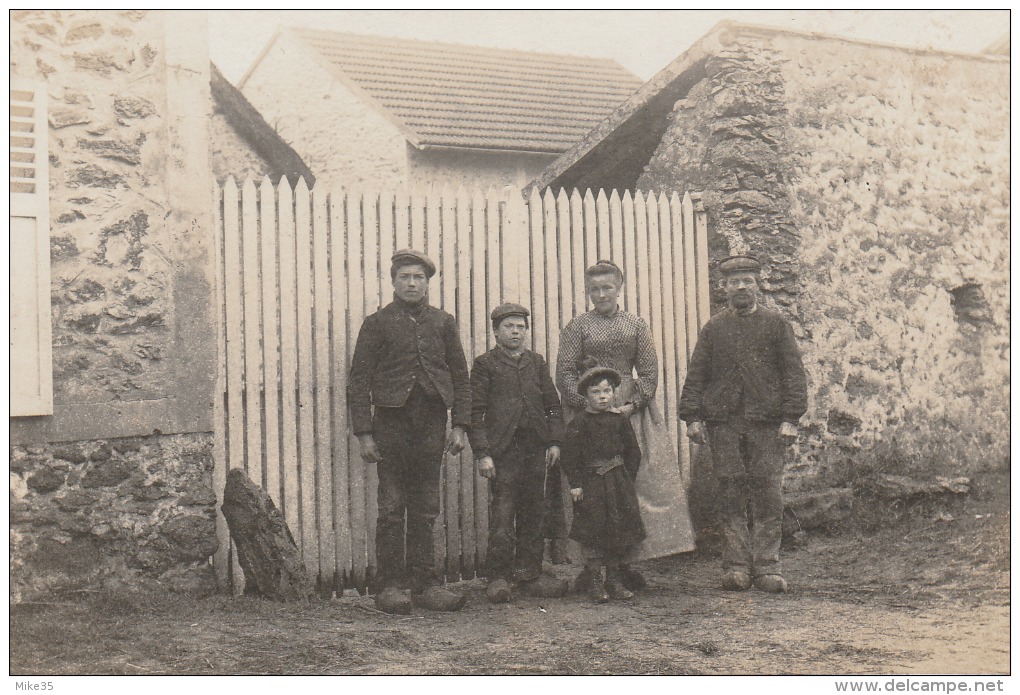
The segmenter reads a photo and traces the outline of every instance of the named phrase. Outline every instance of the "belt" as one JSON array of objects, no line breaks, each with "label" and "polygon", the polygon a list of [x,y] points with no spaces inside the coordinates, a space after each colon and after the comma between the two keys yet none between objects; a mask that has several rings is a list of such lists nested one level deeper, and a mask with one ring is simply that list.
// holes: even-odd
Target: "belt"
[{"label": "belt", "polygon": [[592,462],[591,469],[597,475],[602,476],[617,467],[624,465],[624,459],[620,454],[610,459],[597,459]]}]

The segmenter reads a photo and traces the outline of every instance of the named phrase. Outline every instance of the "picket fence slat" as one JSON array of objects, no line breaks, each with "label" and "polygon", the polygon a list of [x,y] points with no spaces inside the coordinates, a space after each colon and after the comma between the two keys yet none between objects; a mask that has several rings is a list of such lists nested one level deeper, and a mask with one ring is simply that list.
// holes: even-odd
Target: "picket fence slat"
[{"label": "picket fence slat", "polygon": [[312,193],[313,358],[314,368],[313,388],[315,433],[315,483],[316,519],[318,531],[320,589],[328,598],[332,588],[335,569],[336,540],[330,511],[333,505],[332,440],[330,389],[330,294],[329,262],[328,195],[324,189]]},{"label": "picket fence slat", "polygon": [[281,461],[283,473],[283,506],[285,519],[295,538],[300,538],[301,528],[299,524],[299,486],[297,436],[297,362],[296,255],[293,197],[291,186],[282,178],[278,190],[280,314]]},{"label": "picket fence slat", "polygon": [[314,372],[312,308],[311,216],[309,191],[303,177],[298,182],[295,193],[296,288],[297,302],[298,366],[298,460],[300,493],[302,553],[306,567],[313,577],[317,576],[319,568],[318,545],[318,534],[316,526],[315,475],[315,430],[313,388],[315,376]]},{"label": "picket fence slat", "polygon": [[[352,361],[357,333],[365,317],[365,298],[368,292],[364,281],[366,260],[364,251],[365,239],[365,196],[359,193],[352,198],[348,206],[348,258],[349,268],[348,289],[350,318],[348,324],[349,335],[348,350],[348,364]],[[352,542],[352,581],[356,587],[365,583],[368,564],[368,550],[366,512],[365,473],[366,465],[361,455],[360,446],[352,432],[349,477],[349,490]]]},{"label": "picket fence slat", "polygon": [[261,239],[261,289],[262,324],[264,404],[264,423],[265,489],[277,506],[282,509],[279,422],[279,336],[278,313],[277,236],[275,191],[268,176],[262,180],[259,190],[259,204]]},{"label": "picket fence slat", "polygon": [[221,191],[214,183],[212,194],[214,229],[214,270],[216,280],[214,284],[217,339],[217,370],[213,425],[214,443],[214,464],[212,479],[216,500],[216,531],[218,543],[213,562],[218,584],[221,588],[229,587],[229,558],[230,554],[229,533],[225,518],[221,512],[228,465],[226,407],[225,399],[226,389],[226,354],[225,350],[224,289],[223,213]]},{"label": "picket fence slat", "polygon": [[352,447],[349,435],[348,414],[346,393],[349,364],[347,353],[348,340],[347,313],[348,294],[344,279],[348,276],[346,243],[347,239],[346,198],[340,191],[331,191],[330,196],[330,246],[331,316],[332,338],[330,361],[332,388],[333,499],[333,524],[336,535],[335,588],[339,590],[352,578],[352,555],[349,474],[352,457],[361,457],[356,446]]},{"label": "picket fence slat", "polygon": [[548,321],[545,297],[545,286],[548,273],[545,261],[544,213],[540,194],[534,188],[528,201],[528,237],[527,242],[530,248],[531,261],[529,269],[532,300],[531,307],[533,321],[532,336],[533,350],[546,356],[552,370],[555,374],[555,354],[548,350],[546,339]]},{"label": "picket fence slat", "polygon": [[677,427],[677,418],[672,415],[676,410],[679,396],[677,388],[675,338],[676,329],[674,295],[669,288],[671,283],[673,245],[669,201],[665,194],[660,194],[654,214],[658,215],[659,234],[658,238],[659,272],[656,289],[662,300],[662,310],[661,333],[663,340],[663,349],[659,352],[661,389],[663,394],[663,412],[666,426],[673,443],[678,446]]},{"label": "picket fence slat", "polygon": [[[583,270],[601,258],[613,259],[625,272],[622,307],[646,320],[661,361],[656,402],[679,452],[684,483],[689,485],[691,454],[675,411],[691,351],[709,310],[707,223],[701,199],[657,192],[533,191],[526,200],[512,189],[479,191],[418,186],[393,192],[309,190],[305,182],[229,181],[213,191],[218,327],[218,389],[214,412],[214,481],[219,502],[228,469],[240,466],[274,498],[301,549],[303,561],[325,596],[348,587],[367,588],[376,568],[377,466],[365,464],[350,425],[346,391],[355,341],[365,318],[390,301],[389,265],[393,251],[407,246],[424,250],[439,266],[430,291],[431,303],[455,315],[468,364],[495,344],[488,314],[501,302],[517,301],[531,308],[531,344],[555,373],[560,331],[573,317],[589,309]],[[434,527],[436,561],[450,581],[473,578],[484,568],[488,538],[490,483],[476,474],[470,445],[459,456],[444,456],[441,471],[440,517]],[[216,525],[221,544],[213,560],[219,582],[235,591],[243,590],[243,579],[221,513]]]},{"label": "picket fence slat", "polygon": [[249,478],[254,484],[262,486],[262,407],[260,394],[262,386],[260,285],[258,212],[254,182],[249,178],[242,187],[241,204],[241,242],[243,259],[241,269],[243,315],[242,331],[244,338],[244,389],[246,469]]},{"label": "picket fence slat", "polygon": [[[597,237],[597,249],[595,260],[608,259],[613,258],[613,253],[611,243],[611,232],[609,214],[609,202],[604,190],[599,190],[594,206],[595,221],[595,225]],[[589,189],[587,195],[591,195],[591,190]]]}]

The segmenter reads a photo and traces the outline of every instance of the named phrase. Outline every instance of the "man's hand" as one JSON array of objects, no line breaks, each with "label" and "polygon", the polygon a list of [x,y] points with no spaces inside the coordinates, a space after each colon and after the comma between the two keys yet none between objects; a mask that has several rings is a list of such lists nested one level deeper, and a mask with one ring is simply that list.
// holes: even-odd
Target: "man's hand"
[{"label": "man's hand", "polygon": [[363,460],[368,463],[377,463],[383,459],[372,434],[364,434],[358,436],[359,443]]},{"label": "man's hand", "polygon": [[491,456],[485,456],[479,459],[476,459],[476,469],[479,475],[484,478],[490,479],[496,476],[496,468],[493,460]]},{"label": "man's hand", "polygon": [[687,436],[693,443],[701,445],[707,444],[707,435],[705,426],[703,422],[697,421],[689,424],[687,428]]},{"label": "man's hand", "polygon": [[546,467],[550,468],[558,464],[560,459],[561,451],[560,446],[552,445],[547,448],[545,457]]},{"label": "man's hand", "polygon": [[574,503],[582,501],[583,497],[583,488],[572,488],[570,491],[571,498]]},{"label": "man's hand", "polygon": [[792,444],[796,441],[798,434],[798,427],[793,423],[787,422],[783,422],[780,428],[779,433],[781,439],[784,445],[788,446]]},{"label": "man's hand", "polygon": [[445,451],[452,455],[457,455],[464,449],[465,443],[465,434],[463,428],[454,426],[451,430],[447,438]]}]

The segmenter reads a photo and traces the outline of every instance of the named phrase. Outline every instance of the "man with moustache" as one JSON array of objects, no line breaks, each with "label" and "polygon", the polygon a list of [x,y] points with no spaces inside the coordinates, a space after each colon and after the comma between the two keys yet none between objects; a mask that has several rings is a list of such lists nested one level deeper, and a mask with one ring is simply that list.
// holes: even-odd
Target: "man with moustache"
[{"label": "man with moustache", "polygon": [[[796,441],[798,420],[807,410],[806,376],[792,327],[779,313],[758,305],[760,261],[748,256],[732,256],[720,261],[721,284],[730,306],[710,319],[701,331],[688,370],[678,410],[688,427],[688,437],[697,444],[710,443],[718,483],[723,530],[723,589],[744,591],[753,585],[764,592],[781,593],[788,589],[779,560],[783,511],[782,487],[784,447]],[[747,510],[750,503],[754,533],[749,533]]]},{"label": "man with moustache", "polygon": [[[444,588],[434,563],[433,524],[439,513],[440,470],[444,454],[458,455],[465,445],[471,406],[469,374],[454,316],[428,304],[428,280],[437,272],[434,263],[421,252],[405,248],[392,256],[391,275],[394,291],[394,301],[366,318],[358,335],[348,383],[348,398],[353,432],[358,438],[364,461],[377,464],[378,496],[376,606],[386,613],[409,614],[413,603],[431,610],[454,611],[464,606],[465,596]],[[446,435],[447,411],[452,409],[452,430]],[[411,598],[403,593],[409,579]]]}]

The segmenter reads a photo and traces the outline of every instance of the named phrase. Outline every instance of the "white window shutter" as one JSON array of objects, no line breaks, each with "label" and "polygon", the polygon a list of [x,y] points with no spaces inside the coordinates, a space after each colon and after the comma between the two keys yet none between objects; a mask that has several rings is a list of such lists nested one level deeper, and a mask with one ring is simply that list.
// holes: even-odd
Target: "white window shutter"
[{"label": "white window shutter", "polygon": [[45,83],[19,80],[12,77],[10,89],[10,350],[11,416],[49,415],[53,413],[50,290],[48,144],[47,95]]}]

